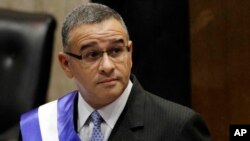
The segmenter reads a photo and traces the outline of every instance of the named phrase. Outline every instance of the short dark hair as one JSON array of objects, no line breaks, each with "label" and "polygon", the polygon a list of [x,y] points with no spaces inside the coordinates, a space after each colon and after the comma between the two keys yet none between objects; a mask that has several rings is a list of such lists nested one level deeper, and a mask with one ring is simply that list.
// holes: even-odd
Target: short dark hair
[{"label": "short dark hair", "polygon": [[63,45],[64,47],[68,46],[68,35],[71,29],[78,25],[85,24],[89,24],[100,23],[108,19],[113,18],[119,21],[122,25],[127,33],[128,38],[129,36],[126,25],[125,24],[122,18],[119,13],[112,9],[107,6],[101,4],[93,3],[88,3],[86,4],[82,4],[71,11],[66,17],[62,27],[62,33],[61,31]]}]

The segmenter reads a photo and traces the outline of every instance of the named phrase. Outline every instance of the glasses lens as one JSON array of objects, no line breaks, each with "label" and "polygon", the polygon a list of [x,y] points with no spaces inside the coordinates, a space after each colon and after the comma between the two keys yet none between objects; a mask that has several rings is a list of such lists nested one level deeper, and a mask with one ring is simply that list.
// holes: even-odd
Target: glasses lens
[{"label": "glasses lens", "polygon": [[115,63],[120,63],[124,61],[124,57],[126,56],[127,52],[128,52],[127,47],[121,46],[115,46],[117,47],[112,47],[110,48],[106,51],[97,50],[93,49],[89,50],[86,50],[82,52],[82,62],[86,65],[90,65],[100,62],[100,61],[103,57],[104,53],[106,53],[107,54],[109,59],[110,59]]}]

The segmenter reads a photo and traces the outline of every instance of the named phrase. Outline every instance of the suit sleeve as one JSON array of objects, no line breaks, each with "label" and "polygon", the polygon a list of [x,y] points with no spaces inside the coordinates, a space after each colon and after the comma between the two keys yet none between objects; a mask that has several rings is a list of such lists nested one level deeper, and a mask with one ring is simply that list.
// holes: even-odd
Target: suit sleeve
[{"label": "suit sleeve", "polygon": [[201,117],[200,115],[196,114],[194,115],[193,115],[188,119],[183,127],[181,134],[179,137],[178,141],[210,141],[211,139],[209,131],[205,123]]}]

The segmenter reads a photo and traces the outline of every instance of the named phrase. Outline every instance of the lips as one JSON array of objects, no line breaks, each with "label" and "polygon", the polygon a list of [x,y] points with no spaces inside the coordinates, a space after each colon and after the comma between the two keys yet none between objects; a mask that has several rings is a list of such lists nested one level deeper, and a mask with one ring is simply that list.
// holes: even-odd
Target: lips
[{"label": "lips", "polygon": [[109,79],[104,79],[97,82],[97,84],[109,83],[117,80],[118,79],[112,78],[107,78]]}]

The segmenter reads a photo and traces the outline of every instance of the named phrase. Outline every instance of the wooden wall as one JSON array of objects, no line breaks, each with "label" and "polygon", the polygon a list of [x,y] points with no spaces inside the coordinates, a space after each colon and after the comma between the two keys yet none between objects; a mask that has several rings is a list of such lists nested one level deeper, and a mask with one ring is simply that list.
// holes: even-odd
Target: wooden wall
[{"label": "wooden wall", "polygon": [[229,124],[250,124],[250,44],[250,20],[249,16],[250,12],[250,1],[246,0],[195,0],[190,0],[191,51],[192,77],[192,92],[193,108],[202,113],[211,130],[214,141],[225,141],[229,140]]}]

